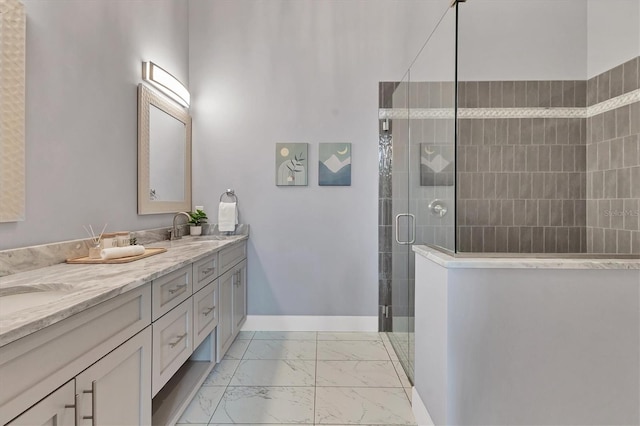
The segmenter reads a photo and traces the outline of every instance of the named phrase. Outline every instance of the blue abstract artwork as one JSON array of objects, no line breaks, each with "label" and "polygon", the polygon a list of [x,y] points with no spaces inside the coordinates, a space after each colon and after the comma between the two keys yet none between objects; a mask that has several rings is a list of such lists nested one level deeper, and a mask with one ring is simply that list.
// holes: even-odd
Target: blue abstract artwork
[{"label": "blue abstract artwork", "polygon": [[351,186],[351,143],[319,143],[319,173],[318,182],[320,186]]}]

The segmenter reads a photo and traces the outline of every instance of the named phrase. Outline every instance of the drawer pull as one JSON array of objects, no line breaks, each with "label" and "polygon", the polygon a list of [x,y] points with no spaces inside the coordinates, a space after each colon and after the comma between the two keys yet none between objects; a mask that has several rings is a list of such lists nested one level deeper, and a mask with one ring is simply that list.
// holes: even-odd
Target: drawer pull
[{"label": "drawer pull", "polygon": [[92,395],[92,404],[91,402],[92,410],[92,415],[90,416],[83,416],[82,418],[86,420],[90,419],[91,421],[92,426],[96,426],[97,424],[96,404],[97,398],[97,385],[96,381],[92,381],[92,389],[83,391],[84,394],[91,393]]},{"label": "drawer pull", "polygon": [[208,316],[215,308],[215,307],[216,306],[212,307],[206,309],[202,312],[204,316]]},{"label": "drawer pull", "polygon": [[80,411],[79,406],[79,401],[80,397],[79,394],[76,394],[74,400],[74,404],[70,405],[71,404],[67,404],[63,407],[66,408],[71,408],[75,409],[74,418],[74,424],[75,426],[79,426],[80,424],[80,420],[79,415]]},{"label": "drawer pull", "polygon": [[170,342],[169,345],[170,348],[173,348],[179,344],[187,335],[187,333],[186,333],[179,336],[178,337],[174,342]]},{"label": "drawer pull", "polygon": [[182,284],[168,290],[169,292],[169,294],[174,294],[183,289],[187,287],[187,284]]},{"label": "drawer pull", "polygon": [[234,285],[236,286],[240,286],[241,284],[241,272],[240,270],[234,273]]},{"label": "drawer pull", "polygon": [[202,275],[206,275],[214,271],[215,270],[215,266],[204,269],[204,270],[201,271]]}]

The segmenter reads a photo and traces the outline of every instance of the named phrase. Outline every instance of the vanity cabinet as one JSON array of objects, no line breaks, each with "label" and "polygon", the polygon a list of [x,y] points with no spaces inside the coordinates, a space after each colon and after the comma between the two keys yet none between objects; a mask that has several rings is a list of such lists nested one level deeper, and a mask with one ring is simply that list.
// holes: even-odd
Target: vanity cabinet
[{"label": "vanity cabinet", "polygon": [[246,259],[232,267],[219,278],[219,286],[220,292],[219,296],[220,316],[217,331],[217,362],[220,362],[238,334],[246,318],[247,270],[247,264]]},{"label": "vanity cabinet", "polygon": [[246,242],[241,241],[153,280],[153,281],[89,308],[0,348],[0,425],[25,426],[50,425],[66,426],[175,424],[200,386],[234,340],[246,318],[247,279]]},{"label": "vanity cabinet", "polygon": [[77,413],[79,420],[78,425],[147,425],[151,423],[151,342],[152,338],[151,328],[147,327],[142,331],[101,359],[76,377],[76,391],[78,395]]},{"label": "vanity cabinet", "polygon": [[[79,313],[10,344],[0,348],[0,425],[6,423],[48,396],[62,385],[75,377],[151,324],[151,287],[147,284]],[[133,375],[126,386],[149,386],[146,391],[150,398],[150,384],[135,384]]]}]

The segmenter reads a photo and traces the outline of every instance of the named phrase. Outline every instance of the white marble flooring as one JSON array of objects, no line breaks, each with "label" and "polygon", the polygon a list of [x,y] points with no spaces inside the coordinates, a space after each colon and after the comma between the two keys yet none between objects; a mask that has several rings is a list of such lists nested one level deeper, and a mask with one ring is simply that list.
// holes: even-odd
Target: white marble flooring
[{"label": "white marble flooring", "polygon": [[416,425],[410,405],[411,388],[408,380],[394,353],[385,333],[250,332],[242,331],[221,363],[217,364],[177,424],[194,426],[235,424],[256,425],[262,424],[279,425]]}]

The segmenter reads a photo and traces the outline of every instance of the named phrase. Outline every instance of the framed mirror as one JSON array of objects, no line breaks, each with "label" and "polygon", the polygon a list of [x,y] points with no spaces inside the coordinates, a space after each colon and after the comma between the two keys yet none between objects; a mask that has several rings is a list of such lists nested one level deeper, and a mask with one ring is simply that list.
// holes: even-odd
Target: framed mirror
[{"label": "framed mirror", "polygon": [[138,87],[138,214],[172,213],[191,210],[191,117],[185,109],[141,83]]},{"label": "framed mirror", "polygon": [[21,2],[14,0],[0,0],[0,222],[13,222],[25,220],[25,59],[26,21],[24,7]]}]

